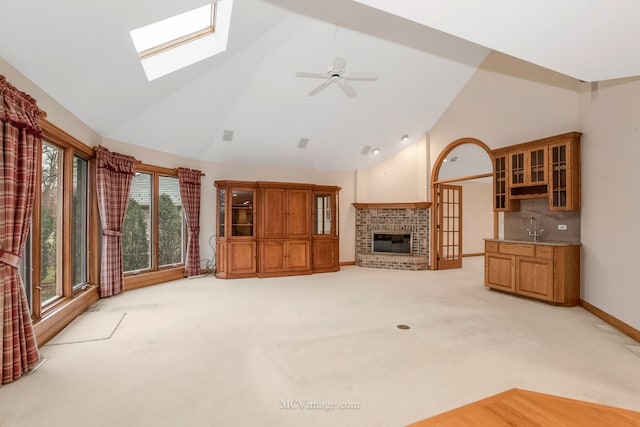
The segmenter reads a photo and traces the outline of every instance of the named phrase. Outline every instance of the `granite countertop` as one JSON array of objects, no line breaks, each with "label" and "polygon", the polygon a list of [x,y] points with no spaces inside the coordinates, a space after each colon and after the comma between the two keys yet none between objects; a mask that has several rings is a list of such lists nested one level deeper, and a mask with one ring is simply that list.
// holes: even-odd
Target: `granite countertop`
[{"label": "granite countertop", "polygon": [[527,244],[539,245],[552,246],[579,246],[582,244],[578,242],[573,243],[567,242],[562,242],[540,241],[534,242],[531,240],[512,240],[504,239],[484,238],[485,241],[500,242],[508,243]]}]

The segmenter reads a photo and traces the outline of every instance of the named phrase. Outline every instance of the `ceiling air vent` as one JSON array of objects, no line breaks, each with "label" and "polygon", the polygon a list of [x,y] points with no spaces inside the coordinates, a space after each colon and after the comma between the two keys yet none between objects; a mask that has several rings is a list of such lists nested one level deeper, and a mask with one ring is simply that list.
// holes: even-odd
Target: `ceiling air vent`
[{"label": "ceiling air vent", "polygon": [[224,130],[223,135],[223,140],[226,141],[232,141],[234,133],[234,131],[232,130]]},{"label": "ceiling air vent", "polygon": [[301,138],[298,144],[298,148],[302,149],[306,149],[308,145],[309,141],[309,139],[307,138]]},{"label": "ceiling air vent", "polygon": [[372,147],[371,145],[365,145],[362,150],[361,153],[363,155],[367,155],[370,151]]}]

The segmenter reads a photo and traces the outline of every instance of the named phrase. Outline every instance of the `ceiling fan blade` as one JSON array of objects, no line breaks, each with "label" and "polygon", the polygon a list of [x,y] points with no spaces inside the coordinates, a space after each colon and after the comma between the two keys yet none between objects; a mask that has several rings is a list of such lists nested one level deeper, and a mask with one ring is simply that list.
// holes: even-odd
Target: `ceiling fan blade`
[{"label": "ceiling fan blade", "polygon": [[376,73],[369,73],[357,72],[353,73],[349,72],[351,73],[345,73],[341,74],[341,78],[348,80],[359,81],[375,81],[379,78],[378,77]]},{"label": "ceiling fan blade", "polygon": [[331,71],[334,73],[339,73],[343,72],[345,68],[346,62],[345,58],[339,57],[335,57],[332,69]]},{"label": "ceiling fan blade", "polygon": [[329,76],[326,74],[321,73],[301,72],[297,72],[295,73],[296,77],[313,78],[321,78],[325,79]]},{"label": "ceiling fan blade", "polygon": [[329,78],[324,82],[322,83],[308,94],[310,96],[314,96],[327,87],[334,81],[333,79]]},{"label": "ceiling fan blade", "polygon": [[357,95],[357,91],[345,80],[338,78],[336,81],[338,85],[349,98],[353,97]]}]

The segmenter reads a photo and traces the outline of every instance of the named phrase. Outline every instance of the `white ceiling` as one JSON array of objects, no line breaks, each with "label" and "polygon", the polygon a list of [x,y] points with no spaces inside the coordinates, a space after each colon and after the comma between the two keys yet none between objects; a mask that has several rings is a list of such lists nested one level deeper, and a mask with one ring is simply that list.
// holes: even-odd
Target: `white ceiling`
[{"label": "white ceiling", "polygon": [[[112,0],[105,2],[70,0],[47,2],[32,0],[0,0],[0,55],[102,136],[197,159],[328,170],[351,170],[368,167],[419,140],[432,127],[490,51],[495,49],[586,81],[640,74],[640,57],[628,55],[640,29],[630,25],[632,17],[640,15],[640,2],[618,0],[620,10],[609,2],[589,0],[539,1],[410,1],[394,2],[371,0],[235,0],[227,52],[148,83],[129,36],[128,31],[204,4],[207,0]],[[320,82],[295,77],[295,71],[328,72],[335,54],[347,58],[347,71],[377,72],[377,82],[352,82],[359,95],[348,99],[334,84],[313,98],[306,94]],[[365,144],[383,149],[378,156],[359,154]],[[311,141],[305,151],[297,147],[300,137]],[[222,140],[224,130],[234,130],[232,142]],[[399,142],[403,133],[411,135],[408,143]],[[390,14],[361,3],[388,9]]]}]

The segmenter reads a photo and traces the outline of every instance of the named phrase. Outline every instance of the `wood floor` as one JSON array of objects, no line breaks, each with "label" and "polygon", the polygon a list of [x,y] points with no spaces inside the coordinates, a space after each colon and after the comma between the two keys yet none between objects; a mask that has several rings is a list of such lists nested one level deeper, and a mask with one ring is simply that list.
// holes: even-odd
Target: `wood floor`
[{"label": "wood floor", "polygon": [[618,427],[633,426],[640,426],[640,412],[630,411],[602,405],[518,389],[512,389],[507,391],[424,420],[411,425],[410,427],[450,426],[454,427],[473,426],[491,427],[496,426],[560,426],[591,427],[614,426]]}]

